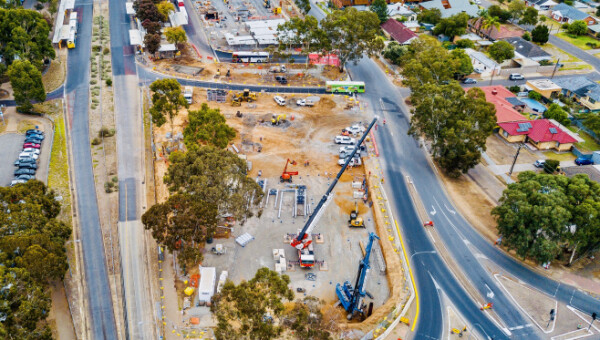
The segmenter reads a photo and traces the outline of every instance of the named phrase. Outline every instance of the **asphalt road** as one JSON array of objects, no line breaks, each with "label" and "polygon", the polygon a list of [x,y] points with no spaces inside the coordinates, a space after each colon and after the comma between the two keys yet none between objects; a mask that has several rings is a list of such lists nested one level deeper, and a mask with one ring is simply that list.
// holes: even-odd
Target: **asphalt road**
[{"label": "asphalt road", "polygon": [[76,48],[69,50],[68,60],[66,86],[68,113],[68,128],[70,132],[72,151],[72,161],[77,199],[77,205],[75,212],[81,231],[81,240],[89,306],[89,315],[91,327],[90,334],[93,339],[117,339],[117,335],[111,294],[105,262],[105,253],[99,217],[92,164],[89,134],[89,93],[91,34],[93,13],[91,1],[76,0],[75,9],[79,14],[79,28]]},{"label": "asphalt road", "polygon": [[571,54],[592,66],[596,71],[600,72],[600,59],[599,59],[570,43],[553,35],[549,35],[549,43]]},{"label": "asphalt road", "polygon": [[125,307],[124,315],[127,335],[129,339],[149,340],[158,338],[156,330],[158,325],[153,316],[153,303],[150,290],[153,279],[147,273],[148,256],[145,241],[145,231],[140,220],[145,199],[143,188],[145,181],[145,174],[143,166],[143,128],[140,105],[140,94],[133,46],[129,42],[129,30],[132,26],[131,20],[125,11],[125,2],[118,0],[109,0],[112,66],[115,101],[115,109],[119,186],[119,235]]}]

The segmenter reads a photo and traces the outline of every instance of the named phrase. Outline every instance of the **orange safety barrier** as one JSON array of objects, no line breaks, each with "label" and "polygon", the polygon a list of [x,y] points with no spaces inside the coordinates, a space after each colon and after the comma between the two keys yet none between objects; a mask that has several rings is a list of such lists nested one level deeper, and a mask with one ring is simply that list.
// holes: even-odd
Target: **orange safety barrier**
[{"label": "orange safety barrier", "polygon": [[378,158],[379,157],[379,153],[375,137],[373,131],[370,131],[370,134],[374,149],[375,154]]}]

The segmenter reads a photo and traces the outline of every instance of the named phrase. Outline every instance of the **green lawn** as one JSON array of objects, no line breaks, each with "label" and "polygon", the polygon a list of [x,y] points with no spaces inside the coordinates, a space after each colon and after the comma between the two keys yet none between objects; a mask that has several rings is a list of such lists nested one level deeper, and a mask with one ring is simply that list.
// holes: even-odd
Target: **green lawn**
[{"label": "green lawn", "polygon": [[575,160],[576,158],[574,154],[570,152],[561,153],[557,153],[553,151],[547,151],[543,152],[544,156],[548,159],[552,159],[560,161],[566,161]]},{"label": "green lawn", "polygon": [[71,209],[71,200],[69,186],[69,170],[68,157],[66,143],[65,122],[62,114],[54,116],[55,129],[48,176],[48,186],[53,189],[61,195],[63,199],[61,203],[62,207],[61,212],[61,217],[65,220],[70,221]]},{"label": "green lawn", "polygon": [[592,43],[600,44],[600,41],[597,40],[591,37],[586,35],[582,36],[577,36],[569,34],[564,32],[561,32],[556,34],[556,36],[582,49],[586,50],[593,49],[585,44],[589,42]]},{"label": "green lawn", "polygon": [[600,150],[600,145],[588,134],[582,130],[580,130],[576,127],[570,125],[569,129],[574,132],[577,132],[582,139],[584,139],[584,142],[578,143],[577,142],[576,146],[580,151],[585,152],[591,152]]},{"label": "green lawn", "polygon": [[542,49],[549,53],[553,55],[554,58],[552,59],[555,63],[557,60],[555,59],[560,58],[560,62],[563,63],[581,62],[581,60],[580,59],[565,51],[553,45],[549,44],[540,45],[538,44]]},{"label": "green lawn", "polygon": [[590,69],[591,71],[592,67],[590,65],[586,64],[568,64],[560,68],[561,71],[570,70],[586,70]]}]

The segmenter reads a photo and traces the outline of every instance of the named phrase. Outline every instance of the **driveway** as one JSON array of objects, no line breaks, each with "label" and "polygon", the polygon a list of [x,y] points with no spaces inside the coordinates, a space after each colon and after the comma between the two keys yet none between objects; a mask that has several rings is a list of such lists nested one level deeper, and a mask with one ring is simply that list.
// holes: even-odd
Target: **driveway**
[{"label": "driveway", "polygon": [[13,164],[18,157],[22,149],[24,139],[24,135],[13,133],[8,133],[0,135],[0,145],[3,145],[0,149],[0,158],[6,161],[0,162],[0,186],[9,186],[14,178],[13,174],[16,169]]}]

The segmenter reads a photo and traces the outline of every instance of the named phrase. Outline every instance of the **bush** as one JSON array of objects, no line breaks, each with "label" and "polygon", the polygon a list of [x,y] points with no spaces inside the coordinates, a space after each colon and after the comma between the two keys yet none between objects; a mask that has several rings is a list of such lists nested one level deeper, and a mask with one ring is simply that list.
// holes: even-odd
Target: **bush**
[{"label": "bush", "polygon": [[554,64],[549,60],[542,60],[538,63],[542,66],[546,66]]},{"label": "bush", "polygon": [[563,23],[565,24],[562,24],[561,28],[565,30],[568,30],[569,28],[569,24],[567,23]]},{"label": "bush", "polygon": [[90,79],[90,84],[93,85],[97,84],[97,80],[93,79],[91,81]]},{"label": "bush", "polygon": [[112,80],[111,78],[107,78],[105,82],[107,86],[112,86]]},{"label": "bush", "polygon": [[560,162],[557,160],[551,159],[547,159],[544,164],[544,166],[543,168],[546,173],[551,174],[555,173],[559,168]]},{"label": "bush", "polygon": [[110,137],[114,136],[115,132],[116,132],[115,129],[110,129],[106,127],[103,126],[99,131],[99,136],[102,137]]},{"label": "bush", "polygon": [[112,182],[117,183],[118,183],[118,178],[119,177],[115,176],[113,177],[112,178]]},{"label": "bush", "polygon": [[474,48],[474,46],[475,46],[473,41],[468,39],[461,39],[456,41],[456,46],[460,48]]},{"label": "bush", "polygon": [[92,51],[95,52],[100,52],[102,48],[100,45],[95,45],[92,47]]},{"label": "bush", "polygon": [[520,86],[516,85],[508,87],[508,90],[512,92],[512,93],[516,93],[520,92]]},{"label": "bush", "polygon": [[541,94],[534,91],[530,91],[528,94],[528,98],[533,99],[537,101],[541,100],[542,99],[542,95]]},{"label": "bush", "polygon": [[99,138],[95,137],[91,142],[92,145],[97,145],[101,144],[101,140]]},{"label": "bush", "polygon": [[523,39],[527,41],[531,41],[531,36],[529,32],[525,32],[522,36]]},{"label": "bush", "polygon": [[106,46],[103,50],[103,54],[106,55],[110,53],[110,49],[107,47]]},{"label": "bush", "polygon": [[40,3],[37,3],[34,7],[36,10],[41,11],[44,7],[44,5]]}]

